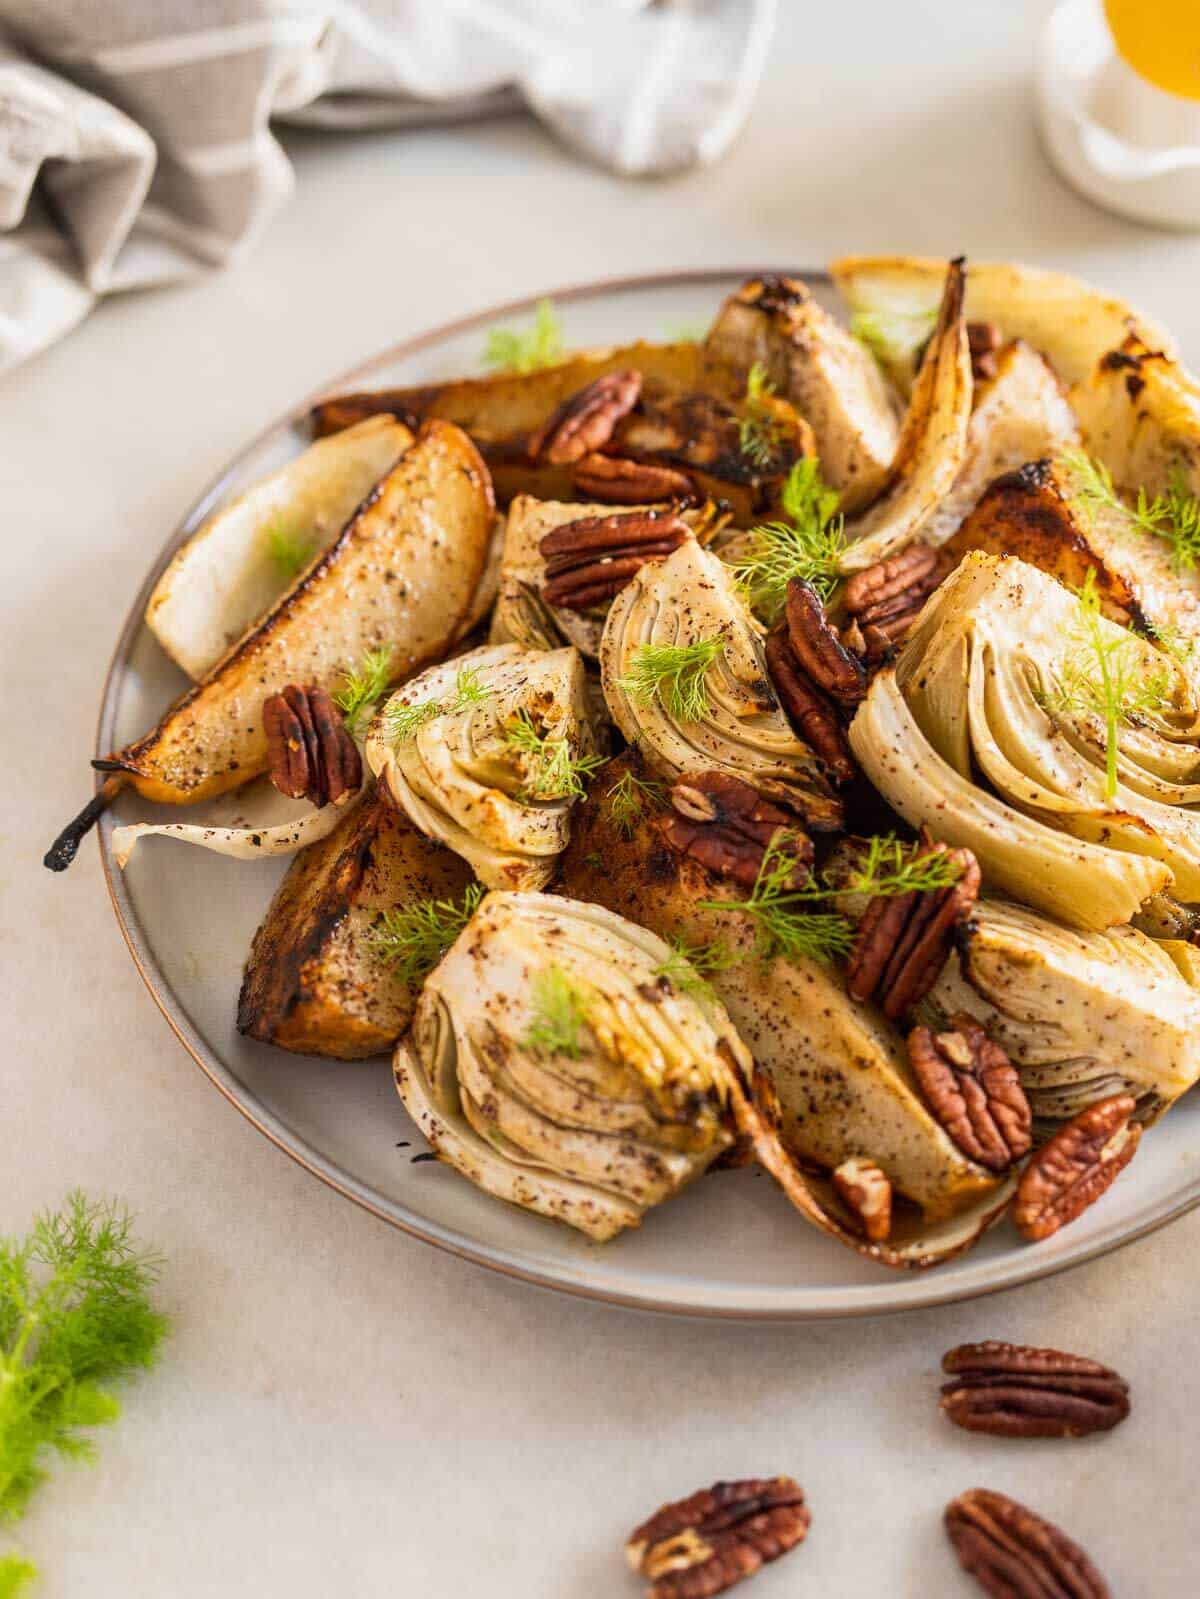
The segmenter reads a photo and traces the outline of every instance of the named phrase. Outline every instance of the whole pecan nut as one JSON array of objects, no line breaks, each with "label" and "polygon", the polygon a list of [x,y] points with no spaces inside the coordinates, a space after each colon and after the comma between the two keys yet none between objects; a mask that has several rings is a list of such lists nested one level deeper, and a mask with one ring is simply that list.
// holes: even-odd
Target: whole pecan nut
[{"label": "whole pecan nut", "polygon": [[1056,1350],[991,1341],[954,1347],[942,1359],[943,1370],[954,1379],[942,1387],[941,1409],[950,1421],[967,1430],[1008,1437],[1075,1437],[1112,1429],[1130,1413],[1129,1385],[1114,1371],[1092,1360]]},{"label": "whole pecan nut", "polygon": [[852,575],[846,582],[841,595],[842,608],[857,626],[869,659],[905,636],[929,596],[939,585],[955,564],[952,555],[916,542],[897,554]]},{"label": "whole pecan nut", "polygon": [[626,457],[593,453],[585,456],[574,466],[573,479],[575,493],[605,503],[637,504],[673,500],[689,502],[697,498],[694,482],[686,473],[673,467]]},{"label": "whole pecan nut", "polygon": [[1020,1234],[1028,1241],[1044,1240],[1072,1221],[1104,1194],[1135,1153],[1142,1133],[1141,1124],[1131,1121],[1136,1105],[1133,1095],[1122,1094],[1109,1097],[1084,1109],[1060,1128],[1033,1157],[1022,1176],[1013,1203],[1013,1220]]},{"label": "whole pecan nut", "polygon": [[546,564],[543,597],[548,604],[580,611],[605,601],[620,591],[646,562],[661,559],[685,542],[690,535],[687,525],[670,511],[651,510],[582,518],[559,526],[543,537],[538,548]]},{"label": "whole pecan nut", "polygon": [[1055,1526],[1003,1494],[975,1488],[959,1496],[947,1506],[944,1517],[946,1533],[962,1566],[993,1599],[1110,1599],[1110,1588],[1083,1550]]},{"label": "whole pecan nut", "polygon": [[857,931],[846,970],[847,990],[856,1001],[877,1000],[888,1018],[896,1021],[930,992],[948,958],[958,927],[967,919],[978,897],[982,874],[971,850],[952,850],[923,838],[917,858],[946,854],[959,875],[946,887],[871,898]]},{"label": "whole pecan nut", "polygon": [[556,465],[575,462],[608,444],[619,421],[635,407],[641,394],[642,380],[640,372],[630,369],[600,376],[564,401],[540,428],[529,437],[527,451],[531,461],[545,460]]},{"label": "whole pecan nut", "polygon": [[315,806],[344,803],[358,790],[362,781],[362,765],[357,746],[346,729],[343,716],[324,688],[289,685],[263,703],[263,725],[267,740],[269,771],[273,784],[281,793],[293,798],[307,797]]},{"label": "whole pecan nut", "polygon": [[861,662],[847,650],[827,616],[823,602],[811,585],[798,576],[789,579],[786,598],[786,620],[788,641],[799,665],[813,684],[841,705],[849,707],[857,704],[865,697],[867,685],[866,673]]},{"label": "whole pecan nut", "polygon": [[833,1171],[832,1180],[836,1192],[857,1219],[866,1238],[871,1242],[883,1242],[890,1236],[892,1213],[892,1185],[880,1166],[869,1160],[856,1157],[843,1162]]},{"label": "whole pecan nut", "polygon": [[974,1018],[964,1012],[952,1017],[949,1031],[935,1033],[925,1025],[915,1027],[907,1038],[909,1058],[924,1097],[938,1122],[967,1157],[992,1170],[1001,1172],[1028,1153],[1032,1142],[1032,1111],[1018,1075],[1002,1047],[992,1040]]},{"label": "whole pecan nut", "polygon": [[795,865],[787,886],[798,888],[806,882],[813,855],[812,841],[796,828],[795,818],[742,780],[730,774],[714,771],[680,777],[670,792],[672,811],[661,818],[659,825],[670,846],[691,857],[710,870],[751,888],[757,882],[766,852],[773,844],[793,857]]},{"label": "whole pecan nut", "polygon": [[793,655],[785,631],[776,628],[767,638],[766,657],[769,675],[784,710],[800,735],[818,756],[835,782],[842,783],[853,777],[856,769],[842,725],[835,708],[826,696],[812,684],[800,669]]},{"label": "whole pecan nut", "polygon": [[625,1547],[630,1567],[651,1579],[650,1599],[710,1599],[796,1547],[806,1536],[811,1518],[801,1489],[792,1478],[782,1477],[718,1483],[683,1500],[665,1506],[630,1535]]}]

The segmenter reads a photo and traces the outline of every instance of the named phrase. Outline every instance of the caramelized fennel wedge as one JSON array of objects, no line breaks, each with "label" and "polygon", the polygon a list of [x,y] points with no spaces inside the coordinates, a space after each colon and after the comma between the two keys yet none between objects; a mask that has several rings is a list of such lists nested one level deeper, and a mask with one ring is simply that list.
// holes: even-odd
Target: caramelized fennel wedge
[{"label": "caramelized fennel wedge", "polygon": [[294,682],[337,690],[345,674],[368,650],[391,647],[394,682],[444,653],[468,624],[493,540],[494,508],[487,471],[466,434],[447,423],[426,423],[414,445],[371,493],[331,547],[267,616],[168,711],[154,731],[102,762],[102,769],[120,772],[147,798],[173,804],[194,802],[236,787],[266,768],[266,750],[261,708],[266,698]]}]

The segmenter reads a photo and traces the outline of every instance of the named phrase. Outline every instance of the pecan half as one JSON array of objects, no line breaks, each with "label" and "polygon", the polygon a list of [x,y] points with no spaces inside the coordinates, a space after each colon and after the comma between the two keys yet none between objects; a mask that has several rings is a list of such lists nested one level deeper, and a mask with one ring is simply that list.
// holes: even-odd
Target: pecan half
[{"label": "pecan half", "polygon": [[1089,1359],[1055,1350],[991,1341],[955,1347],[942,1358],[943,1370],[955,1379],[942,1387],[941,1409],[950,1421],[967,1430],[1009,1437],[1075,1437],[1112,1429],[1130,1413],[1129,1386],[1115,1371]]},{"label": "pecan half", "polygon": [[651,1579],[650,1599],[710,1599],[796,1547],[806,1536],[811,1518],[799,1485],[789,1477],[718,1483],[661,1509],[631,1534],[624,1548],[631,1567]]},{"label": "pecan half", "polygon": [[956,929],[968,916],[978,897],[981,875],[975,856],[967,849],[948,851],[945,845],[923,840],[918,857],[947,854],[959,869],[958,879],[945,888],[872,898],[859,925],[846,972],[848,993],[857,1000],[877,999],[888,1019],[897,1020],[931,990],[950,954]]},{"label": "pecan half", "polygon": [[892,1185],[880,1167],[872,1161],[855,1157],[841,1163],[832,1174],[833,1185],[839,1196],[859,1221],[865,1236],[870,1242],[883,1242],[890,1236],[892,1215]]},{"label": "pecan half", "polygon": [[1013,1203],[1013,1220],[1021,1236],[1030,1241],[1044,1240],[1072,1221],[1103,1195],[1136,1151],[1142,1132],[1141,1124],[1130,1121],[1137,1104],[1133,1096],[1120,1093],[1089,1106],[1060,1128],[1034,1156],[1021,1177]]},{"label": "pecan half", "polygon": [[634,504],[673,500],[689,502],[697,498],[695,484],[686,473],[675,468],[631,458],[589,453],[577,462],[573,474],[574,490],[581,496],[604,502]]},{"label": "pecan half", "polygon": [[263,725],[267,740],[269,769],[274,787],[291,798],[307,797],[314,805],[342,804],[362,786],[362,765],[357,747],[345,727],[343,715],[323,688],[289,685],[280,693],[270,696],[263,705]]},{"label": "pecan half", "polygon": [[998,325],[991,322],[974,321],[967,323],[967,335],[973,375],[976,381],[990,380],[995,377],[998,369],[996,357],[1004,342],[1002,331]]},{"label": "pecan half", "polygon": [[799,577],[792,577],[787,586],[786,617],[788,641],[798,664],[813,684],[841,705],[849,707],[857,704],[866,696],[867,678],[862,663],[846,649],[828,618],[821,598],[809,584]]},{"label": "pecan half", "polygon": [[1083,1550],[1055,1526],[1003,1494],[975,1488],[959,1496],[947,1506],[944,1517],[946,1533],[963,1568],[976,1579],[982,1589],[994,1599],[1110,1599],[1110,1589]]},{"label": "pecan half", "polygon": [[662,559],[689,539],[689,527],[670,511],[650,510],[584,518],[558,526],[540,541],[539,550],[546,563],[543,598],[550,604],[580,611],[603,602],[617,594],[647,561]]},{"label": "pecan half", "polygon": [[908,1052],[918,1083],[934,1116],[959,1148],[971,1159],[995,1172],[1005,1170],[1029,1151],[1032,1141],[1032,1111],[1018,1075],[1003,1049],[991,1039],[973,1017],[963,1011],[952,1018],[949,1031],[935,1033],[927,1026],[916,1026],[907,1037]]},{"label": "pecan half", "polygon": [[955,564],[952,555],[916,542],[897,554],[852,575],[847,581],[841,595],[842,607],[859,629],[868,660],[883,653],[906,634],[929,596],[939,585]]},{"label": "pecan half", "polygon": [[766,654],[769,675],[785,712],[800,734],[824,764],[833,780],[841,784],[853,777],[856,769],[842,725],[835,708],[826,696],[810,682],[798,666],[785,633],[782,629],[776,629],[767,637]]},{"label": "pecan half", "polygon": [[796,828],[795,819],[781,807],[764,798],[751,785],[730,774],[714,771],[680,777],[669,794],[673,810],[658,823],[670,846],[714,872],[752,888],[759,876],[766,851],[774,843],[795,857],[796,865],[787,885],[798,889],[806,882],[813,855],[811,840]]},{"label": "pecan half", "polygon": [[556,465],[576,462],[608,443],[617,425],[636,405],[641,393],[642,379],[640,372],[629,369],[599,377],[564,401],[540,428],[530,435],[526,450],[531,461],[545,460]]}]

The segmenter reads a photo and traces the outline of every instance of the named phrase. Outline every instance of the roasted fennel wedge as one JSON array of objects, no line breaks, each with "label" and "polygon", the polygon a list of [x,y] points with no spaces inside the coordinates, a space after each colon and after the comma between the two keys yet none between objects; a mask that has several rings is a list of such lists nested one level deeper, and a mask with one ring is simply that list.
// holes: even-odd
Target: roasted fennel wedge
[{"label": "roasted fennel wedge", "polygon": [[[667,846],[656,824],[661,804],[652,789],[634,786],[640,809],[631,819],[627,802],[638,768],[623,757],[603,773],[576,815],[572,841],[563,859],[563,889],[574,896],[596,901],[674,941],[667,980],[709,989],[719,997],[756,1061],[754,1096],[777,1148],[759,1142],[760,1155],[810,1222],[884,1265],[929,1266],[968,1248],[1003,1207],[1010,1186],[963,1155],[921,1101],[899,1034],[874,1008],[851,1001],[836,966],[814,959],[761,958],[758,925],[733,905],[746,892]],[[879,1164],[903,1200],[887,1243],[868,1244],[842,1206],[829,1179],[833,1168],[860,1156]],[[681,950],[695,955],[692,972]]]},{"label": "roasted fennel wedge", "polygon": [[599,762],[587,704],[583,662],[574,647],[542,652],[504,643],[480,648],[426,670],[385,703],[373,721],[366,743],[366,757],[384,795],[423,833],[461,855],[487,887],[537,889],[547,884],[569,835],[571,806],[583,790],[583,779]]},{"label": "roasted fennel wedge", "polygon": [[603,689],[610,714],[626,740],[637,747],[656,776],[672,779],[685,772],[716,769],[731,772],[796,811],[813,827],[824,830],[838,825],[842,810],[813,751],[794,734],[778,702],[766,670],[761,630],[742,603],[729,568],[714,554],[689,541],[658,565],[644,566],[611,604],[599,649]]},{"label": "roasted fennel wedge", "polygon": [[1139,1120],[1153,1122],[1200,1077],[1200,995],[1184,976],[1171,952],[1131,926],[1083,932],[1008,901],[981,899],[954,955],[929,996],[929,1003],[948,1016],[963,1010],[976,1016],[1017,1067],[1037,1120],[1046,1128],[1111,1095],[1129,1093],[1137,1099]]},{"label": "roasted fennel wedge", "polygon": [[1004,892],[1081,927],[1100,928],[1131,919],[1145,900],[1169,886],[1178,899],[1200,897],[1200,722],[1188,674],[1174,656],[1103,617],[1093,588],[1081,599],[1029,564],[973,553],[929,601],[897,664],[877,675],[850,729],[850,743],[868,776],[893,807],[913,825],[929,823],[941,838],[974,850],[987,880]]}]

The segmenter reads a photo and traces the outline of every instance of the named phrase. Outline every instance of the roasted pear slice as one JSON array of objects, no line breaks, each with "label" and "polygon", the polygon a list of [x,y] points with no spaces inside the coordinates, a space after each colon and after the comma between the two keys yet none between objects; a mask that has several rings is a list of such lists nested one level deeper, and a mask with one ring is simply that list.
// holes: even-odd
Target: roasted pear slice
[{"label": "roasted pear slice", "polygon": [[845,533],[848,544],[839,564],[844,572],[860,571],[898,552],[919,536],[957,480],[966,455],[973,394],[973,380],[964,308],[965,266],[959,258],[948,267],[939,311],[925,349],[904,421],[886,492],[859,516],[847,523]]},{"label": "roasted pear slice", "polygon": [[839,493],[842,509],[850,514],[873,502],[887,487],[900,436],[899,409],[894,395],[868,350],[822,309],[804,284],[794,278],[775,277],[749,281],[724,302],[706,342],[706,352],[746,375],[756,364],[766,373],[776,392],[788,399],[813,427],[823,477]]},{"label": "roasted pear slice", "polygon": [[[1046,356],[1063,382],[1072,384],[1088,377],[1104,353],[1119,346],[1129,331],[1138,332],[1148,345],[1174,355],[1174,342],[1162,327],[1126,303],[1066,274],[1012,263],[972,263],[964,310],[968,320],[996,324],[1005,338],[1021,338]],[[918,257],[843,257],[831,263],[830,272],[851,313],[868,320],[873,346],[880,354],[887,371],[903,389],[912,380],[920,350],[929,333],[940,298],[947,264],[944,260]]]},{"label": "roasted pear slice", "polygon": [[737,595],[730,568],[717,556],[690,540],[659,564],[643,567],[611,603],[600,646],[602,684],[610,714],[627,741],[636,745],[656,775],[672,780],[683,773],[717,769],[742,778],[801,814],[813,828],[828,830],[841,824],[842,808],[813,749],[797,738],[781,708],[767,672],[760,629]]},{"label": "roasted pear slice", "polygon": [[193,680],[201,678],[293,584],[297,577],[332,543],[365,497],[414,441],[411,430],[383,414],[317,443],[213,512],[177,552],[150,595],[144,620],[167,652]]},{"label": "roasted pear slice", "polygon": [[1200,1076],[1200,995],[1181,972],[1173,953],[1131,926],[1081,932],[1020,905],[985,898],[978,902],[953,956],[929,998],[947,1017],[963,1010],[976,1016],[1016,1064],[1037,1120],[1050,1124],[1070,1118],[1089,1105],[1114,1094],[1132,1094],[1138,1102],[1138,1118],[1148,1124],[1165,1112]]},{"label": "roasted pear slice", "polygon": [[1080,421],[1089,451],[1105,464],[1119,487],[1134,495],[1143,490],[1150,497],[1181,489],[1193,495],[1200,494],[1200,382],[1161,347],[1151,348],[1135,334],[1130,334],[1116,347],[1101,356],[1092,372],[1070,389],[1070,401]]},{"label": "roasted pear slice", "polygon": [[598,763],[581,657],[573,647],[546,652],[505,644],[482,647],[425,671],[390,699],[374,720],[366,744],[366,757],[385,794],[422,832],[466,858],[483,884],[499,888],[542,888],[549,879],[569,833],[571,807],[583,788],[580,774]]},{"label": "roasted pear slice", "polygon": [[347,1060],[369,1057],[392,1048],[412,1017],[419,987],[398,977],[372,945],[382,914],[427,900],[459,900],[471,882],[471,871],[459,857],[429,841],[377,794],[355,809],[328,838],[303,850],[292,862],[256,934],[247,963],[238,1006],[238,1031],[293,1052]]},{"label": "roasted pear slice", "polygon": [[390,647],[395,682],[445,653],[469,623],[492,543],[494,509],[488,472],[466,434],[448,423],[425,423],[418,438],[356,512],[336,540],[293,589],[174,706],[151,733],[98,764],[102,770],[123,774],[145,797],[168,803],[191,803],[238,786],[266,768],[266,744],[261,715],[264,700],[290,683],[315,684],[333,691],[366,651]]},{"label": "roasted pear slice", "polygon": [[1120,506],[1088,504],[1081,491],[1079,471],[1069,456],[1035,461],[995,479],[945,547],[959,559],[973,551],[1013,556],[1053,576],[1068,588],[1081,589],[1090,573],[1107,615],[1139,632],[1186,640],[1200,640],[1200,574],[1174,561],[1169,543],[1140,529]]},{"label": "roasted pear slice", "polygon": [[[721,947],[727,956],[707,979],[755,1058],[762,1105],[787,1161],[761,1143],[759,1154],[812,1222],[887,1265],[928,1265],[969,1247],[1005,1200],[1005,1185],[961,1153],[926,1109],[916,1088],[899,1035],[877,1012],[850,999],[836,970],[817,961],[760,960],[757,925],[744,913],[703,908],[704,902],[742,899],[746,892],[668,847],[654,823],[660,804],[644,786],[633,789],[641,813],[631,818],[623,776],[639,772],[626,756],[611,764],[577,812],[572,841],[563,858],[562,889],[577,899],[595,901],[664,937],[692,948]],[[828,1181],[812,1172],[814,1165],[828,1171],[854,1156],[873,1159],[912,1206],[886,1246],[867,1246],[856,1234]]]},{"label": "roasted pear slice", "polygon": [[423,987],[410,1035],[396,1053],[395,1074],[400,1096],[438,1155],[487,1192],[544,1216],[563,1220],[601,1242],[638,1223],[648,1209],[677,1193],[734,1142],[729,1111],[731,1075],[750,1072],[749,1057],[718,1002],[660,988],[655,972],[670,953],[655,936],[596,905],[548,894],[490,893]]}]

